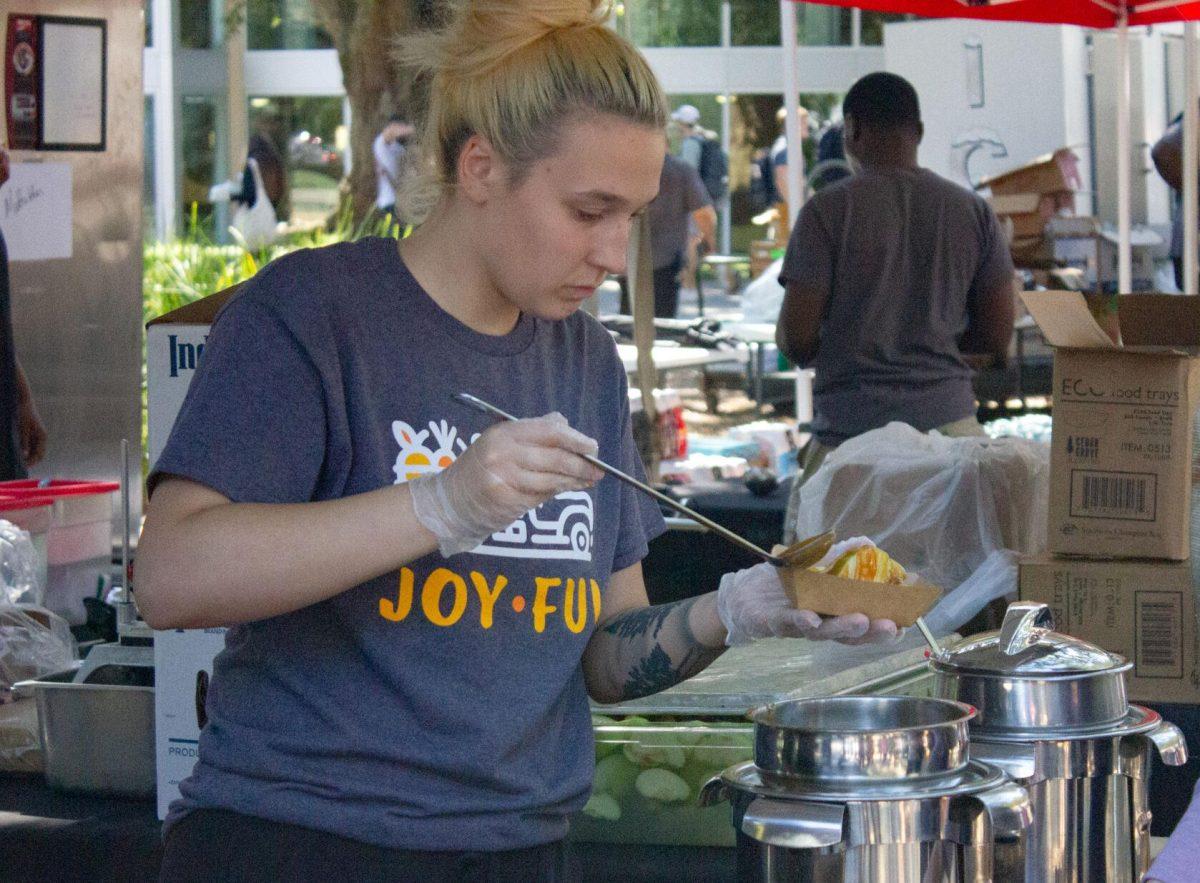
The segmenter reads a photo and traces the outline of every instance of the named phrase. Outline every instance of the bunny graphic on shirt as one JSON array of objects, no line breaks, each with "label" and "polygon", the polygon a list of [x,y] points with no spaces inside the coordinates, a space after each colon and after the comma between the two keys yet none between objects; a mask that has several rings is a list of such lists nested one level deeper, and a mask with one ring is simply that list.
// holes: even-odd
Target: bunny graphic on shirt
[{"label": "bunny graphic on shirt", "polygon": [[[585,491],[570,491],[559,494],[492,535],[471,552],[478,554],[505,557],[591,560],[594,523],[594,504],[591,494]],[[429,421],[427,429],[418,430],[405,421],[395,420],[392,424],[392,433],[400,449],[393,467],[397,484],[446,469],[477,438],[478,434],[465,441],[448,421]]]}]

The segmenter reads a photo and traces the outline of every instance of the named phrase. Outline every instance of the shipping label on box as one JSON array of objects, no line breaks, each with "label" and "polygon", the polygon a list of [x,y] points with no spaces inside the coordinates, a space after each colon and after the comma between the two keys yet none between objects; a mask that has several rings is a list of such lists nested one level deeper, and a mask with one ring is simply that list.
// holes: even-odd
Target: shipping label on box
[{"label": "shipping label on box", "polygon": [[1131,701],[1200,703],[1200,647],[1196,616],[1196,591],[1191,562],[1104,561],[1042,557],[1020,562],[1020,599],[1047,603],[1053,612],[1056,630],[1087,641],[1128,659],[1134,665],[1126,680]]},{"label": "shipping label on box", "polygon": [[156,631],[154,643],[155,667],[155,728],[157,795],[158,817],[164,819],[172,801],[179,797],[179,783],[190,775],[198,757],[200,727],[199,716],[212,670],[213,659],[224,647],[226,628]]},{"label": "shipping label on box", "polygon": [[[1093,319],[1082,296],[1075,292],[1026,292],[1022,298],[1055,348],[1048,547],[1054,553],[1104,558],[1158,558],[1182,560],[1189,556],[1192,420],[1197,401],[1197,361],[1186,344],[1200,342],[1200,319],[1190,298],[1143,295],[1121,298],[1120,326],[1131,345],[1117,346]],[[1150,317],[1157,304],[1162,313]]]}]

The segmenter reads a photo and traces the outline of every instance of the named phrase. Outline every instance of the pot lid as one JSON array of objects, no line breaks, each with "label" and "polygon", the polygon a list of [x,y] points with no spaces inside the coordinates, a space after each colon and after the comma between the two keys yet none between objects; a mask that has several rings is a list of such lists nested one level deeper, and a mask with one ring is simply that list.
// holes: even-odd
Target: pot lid
[{"label": "pot lid", "polygon": [[1085,674],[1114,670],[1127,664],[1123,658],[1085,641],[1054,631],[1053,617],[1047,604],[1032,602],[1017,602],[1008,607],[1001,629],[963,642],[934,660],[935,667],[1003,675],[1044,676],[1048,674]]}]

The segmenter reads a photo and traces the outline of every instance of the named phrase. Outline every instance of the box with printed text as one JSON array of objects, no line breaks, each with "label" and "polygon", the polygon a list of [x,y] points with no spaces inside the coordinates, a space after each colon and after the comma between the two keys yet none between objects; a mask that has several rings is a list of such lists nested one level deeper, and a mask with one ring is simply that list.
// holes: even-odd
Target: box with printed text
[{"label": "box with printed text", "polygon": [[1189,558],[1192,422],[1200,391],[1200,300],[1168,295],[1132,295],[1119,297],[1120,344],[1101,328],[1079,292],[1024,292],[1022,300],[1055,350],[1048,546],[1052,553],[1103,558],[1155,558],[1181,560]]},{"label": "box with printed text", "polygon": [[1021,561],[1019,572],[1019,598],[1048,604],[1053,612],[1056,630],[1090,642],[1128,659],[1134,665],[1127,677],[1128,698],[1137,702],[1200,703],[1200,637],[1197,632],[1196,595],[1191,562],[1086,560],[1042,556]]},{"label": "box with printed text", "polygon": [[164,448],[204,350],[212,322],[222,306],[234,295],[240,286],[234,286],[156,318],[146,325],[147,424],[147,446],[149,462],[152,468]]}]

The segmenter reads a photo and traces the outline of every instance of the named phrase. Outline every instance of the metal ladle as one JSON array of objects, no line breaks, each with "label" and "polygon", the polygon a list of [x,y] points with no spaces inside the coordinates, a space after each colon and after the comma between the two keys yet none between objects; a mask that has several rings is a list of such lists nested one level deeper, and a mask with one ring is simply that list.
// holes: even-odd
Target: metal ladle
[{"label": "metal ladle", "polygon": [[[581,454],[582,458],[604,472],[652,497],[665,506],[693,520],[730,542],[760,557],[777,567],[807,566],[819,559],[832,544],[833,534],[829,532],[793,543],[777,554],[771,553],[641,481],[591,455]],[[456,401],[506,421],[516,421],[518,418],[468,393],[457,393],[452,396]]]}]

